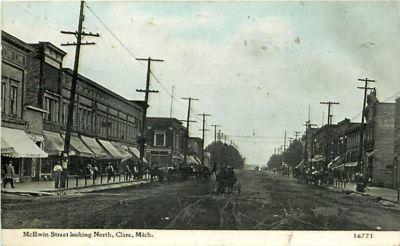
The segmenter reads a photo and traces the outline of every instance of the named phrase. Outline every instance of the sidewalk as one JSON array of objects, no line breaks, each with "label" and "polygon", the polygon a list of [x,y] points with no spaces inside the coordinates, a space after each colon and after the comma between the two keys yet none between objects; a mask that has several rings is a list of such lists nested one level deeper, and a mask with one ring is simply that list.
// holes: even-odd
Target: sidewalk
[{"label": "sidewalk", "polygon": [[116,176],[108,181],[107,177],[103,176],[102,178],[99,177],[95,180],[87,177],[86,182],[84,178],[79,178],[77,179],[73,177],[68,179],[68,188],[62,189],[56,189],[53,181],[33,181],[18,183],[14,183],[15,188],[11,188],[9,183],[6,188],[1,188],[1,192],[8,193],[20,194],[25,193],[31,194],[54,195],[60,192],[67,193],[84,192],[88,192],[96,190],[100,190],[130,186],[137,185],[150,182],[149,180],[145,180],[141,179],[139,180],[135,179],[125,180],[123,176]]},{"label": "sidewalk", "polygon": [[347,182],[345,188],[341,187],[329,186],[330,188],[353,192],[371,196],[380,197],[385,200],[388,200],[394,202],[398,202],[397,199],[397,190],[395,189],[376,187],[368,187],[365,192],[361,193],[356,191],[356,184],[354,183]]}]

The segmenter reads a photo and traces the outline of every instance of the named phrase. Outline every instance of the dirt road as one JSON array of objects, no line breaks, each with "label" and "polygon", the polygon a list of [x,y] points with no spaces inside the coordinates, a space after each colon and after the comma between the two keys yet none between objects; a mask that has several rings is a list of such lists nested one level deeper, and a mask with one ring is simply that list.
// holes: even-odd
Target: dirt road
[{"label": "dirt road", "polygon": [[144,186],[109,190],[101,192],[51,197],[26,197],[2,194],[2,220],[3,228],[105,228],[116,229],[121,228],[128,229],[141,228],[164,229],[244,229],[251,230],[255,229],[270,230],[400,230],[400,208],[391,204],[384,204],[371,197],[364,197],[353,194],[338,193],[319,187],[297,183],[293,180],[266,172],[256,171],[242,171],[237,174],[242,185],[242,193],[231,195],[218,195],[213,192],[214,188],[212,182],[192,181],[142,185]]}]

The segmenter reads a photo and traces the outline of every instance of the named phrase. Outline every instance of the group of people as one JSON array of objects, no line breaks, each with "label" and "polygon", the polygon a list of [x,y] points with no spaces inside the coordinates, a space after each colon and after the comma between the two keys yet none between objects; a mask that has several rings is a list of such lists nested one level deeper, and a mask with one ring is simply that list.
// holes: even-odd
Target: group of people
[{"label": "group of people", "polygon": [[234,172],[233,167],[229,166],[219,169],[216,173],[216,181],[218,186],[217,188],[217,192],[222,194],[226,192],[226,188],[228,194],[232,194],[235,186],[239,194],[241,191],[241,187]]}]

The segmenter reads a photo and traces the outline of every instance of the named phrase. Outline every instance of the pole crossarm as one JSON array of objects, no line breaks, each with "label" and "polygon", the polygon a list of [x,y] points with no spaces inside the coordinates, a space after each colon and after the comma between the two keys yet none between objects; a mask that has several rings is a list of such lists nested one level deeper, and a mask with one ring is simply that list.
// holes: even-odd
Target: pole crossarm
[{"label": "pole crossarm", "polygon": [[[62,43],[61,46],[74,46],[79,45],[75,42],[71,43],[67,42],[68,43]],[[95,42],[81,42],[80,45],[95,45]]]},{"label": "pole crossarm", "polygon": [[[81,30],[80,35],[85,36],[100,37],[100,34],[98,33],[91,33],[93,32],[87,33],[82,31]],[[63,34],[71,34],[76,36],[80,33],[76,31],[77,32],[67,31],[59,31]]]}]

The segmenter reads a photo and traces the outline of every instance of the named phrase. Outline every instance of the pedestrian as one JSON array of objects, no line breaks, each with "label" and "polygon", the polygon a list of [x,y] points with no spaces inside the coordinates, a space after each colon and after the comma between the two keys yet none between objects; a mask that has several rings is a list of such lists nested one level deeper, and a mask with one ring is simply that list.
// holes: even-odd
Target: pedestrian
[{"label": "pedestrian", "polygon": [[93,171],[92,165],[89,163],[88,163],[85,170],[86,170],[85,174],[90,176],[88,177],[92,177]]},{"label": "pedestrian", "polygon": [[112,162],[108,162],[108,164],[106,168],[106,172],[108,176],[108,182],[114,175],[114,169],[111,163]]},{"label": "pedestrian", "polygon": [[55,189],[56,189],[60,188],[61,176],[62,171],[63,169],[61,165],[58,162],[54,165],[53,170],[53,177],[55,184]]},{"label": "pedestrian", "polygon": [[97,178],[98,173],[99,175],[99,169],[96,164],[93,166],[93,179],[96,180]]},{"label": "pedestrian", "polygon": [[6,167],[4,183],[3,181],[3,187],[6,188],[7,183],[10,183],[12,188],[15,188],[13,179],[15,174],[14,168],[11,162],[11,160]]},{"label": "pedestrian", "polygon": [[126,164],[125,169],[125,173],[126,171],[125,176],[125,180],[130,180],[132,177],[132,173],[128,164]]},{"label": "pedestrian", "polygon": [[62,188],[66,188],[66,183],[68,176],[68,159],[64,157],[62,161],[61,167],[62,165],[61,180],[60,187]]}]

